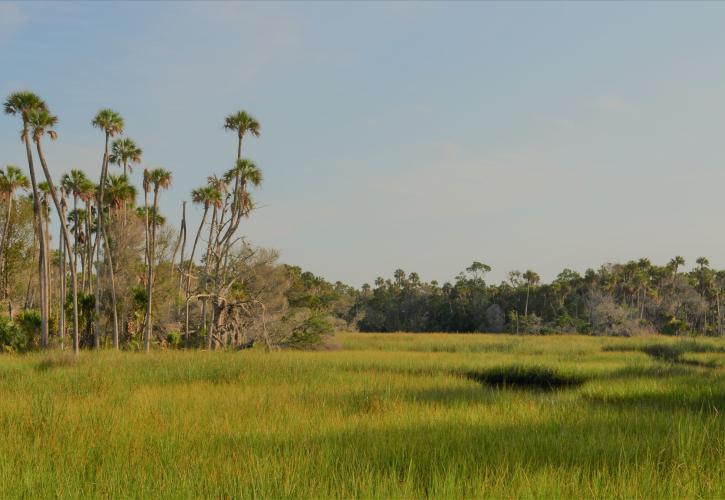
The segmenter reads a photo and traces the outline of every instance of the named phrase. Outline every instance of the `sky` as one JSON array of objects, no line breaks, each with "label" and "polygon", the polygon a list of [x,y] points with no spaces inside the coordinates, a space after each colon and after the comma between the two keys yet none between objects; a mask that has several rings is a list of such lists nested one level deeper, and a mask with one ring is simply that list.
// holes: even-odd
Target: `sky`
[{"label": "sky", "polygon": [[[181,202],[210,175],[232,167],[236,152],[235,136],[223,130],[224,116],[242,108],[261,122],[262,137],[246,139],[244,153],[264,171],[265,181],[255,198],[260,206],[241,229],[253,244],[279,249],[282,261],[357,286],[400,268],[429,280],[447,281],[476,260],[492,265],[491,280],[503,280],[510,269],[533,269],[550,281],[564,268],[579,270],[646,256],[659,265],[680,254],[692,265],[696,257],[707,256],[715,267],[725,267],[725,3],[585,2],[421,2],[283,2],[0,3],[0,98],[23,88],[38,92],[60,118],[58,142],[45,146],[51,170],[58,176],[74,167],[99,176],[104,136],[89,125],[96,111],[107,106],[124,115],[127,133],[144,149],[144,166],[162,166],[173,172],[173,188],[162,195],[161,208],[173,224],[178,224]],[[17,119],[0,115],[0,163],[26,167]],[[199,222],[200,210],[190,208],[189,227]],[[140,168],[132,178],[140,185]]]}]

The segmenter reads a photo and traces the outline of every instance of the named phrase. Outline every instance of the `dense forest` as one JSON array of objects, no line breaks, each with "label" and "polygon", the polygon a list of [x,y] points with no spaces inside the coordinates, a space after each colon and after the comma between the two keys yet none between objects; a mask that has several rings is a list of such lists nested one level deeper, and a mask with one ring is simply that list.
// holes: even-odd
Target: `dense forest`
[{"label": "dense forest", "polygon": [[142,162],[143,150],[128,136],[122,115],[110,109],[101,109],[89,123],[99,131],[98,151],[101,174],[97,182],[78,169],[55,175],[42,147],[45,140],[58,140],[58,119],[40,97],[27,91],[9,95],[3,109],[21,124],[19,147],[25,147],[27,171],[10,164],[0,171],[0,232],[0,345],[5,352],[51,347],[136,349],[149,351],[152,346],[218,349],[243,348],[262,343],[267,349],[321,347],[333,330],[437,332],[505,332],[532,334],[573,332],[610,335],[632,335],[640,333],[723,335],[721,297],[725,281],[725,272],[712,269],[704,257],[688,272],[681,256],[660,267],[647,259],[607,265],[581,274],[565,268],[551,283],[543,284],[535,271],[509,272],[507,280],[495,285],[486,281],[489,265],[476,261],[448,283],[422,282],[418,274],[396,270],[391,279],[380,278],[357,289],[338,282],[333,284],[298,267],[279,264],[275,250],[254,247],[240,231],[256,207],[250,191],[262,185],[262,169],[241,153],[246,139],[260,136],[261,124],[244,110],[228,115],[222,125],[236,140],[230,145],[229,164],[190,193],[191,208],[199,211],[202,219],[196,227],[187,227],[187,201],[182,202],[180,220],[170,221],[159,209],[159,200],[172,183],[174,173],[163,168],[145,168],[139,173],[133,169]]},{"label": "dense forest", "polygon": [[423,282],[417,273],[407,273],[398,268],[391,279],[377,278],[373,287],[366,284],[356,291],[339,283],[332,285],[303,272],[306,290],[313,292],[302,301],[310,307],[320,307],[362,331],[463,332],[501,332],[537,334],[578,332],[602,335],[631,335],[657,332],[670,335],[723,335],[721,295],[725,289],[725,272],[712,269],[706,258],[698,258],[693,269],[684,271],[685,260],[678,256],[663,266],[654,265],[646,258],[621,264],[605,264],[597,270],[589,269],[583,274],[565,268],[551,283],[541,283],[539,275],[531,270],[510,272],[506,281],[488,285],[485,278],[491,267],[476,261],[457,276],[452,283]]}]

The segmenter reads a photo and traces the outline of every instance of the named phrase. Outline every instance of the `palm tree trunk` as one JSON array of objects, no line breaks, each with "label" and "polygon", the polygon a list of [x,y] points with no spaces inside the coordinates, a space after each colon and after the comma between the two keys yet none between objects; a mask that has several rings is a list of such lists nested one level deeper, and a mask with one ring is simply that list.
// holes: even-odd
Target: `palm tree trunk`
[{"label": "palm tree trunk", "polygon": [[[109,275],[111,292],[111,300],[113,324],[113,345],[115,349],[119,349],[119,333],[118,324],[117,305],[115,289],[115,278],[113,264],[112,254],[106,231],[104,217],[103,218],[105,185],[106,181],[108,166],[108,151],[109,133],[106,131],[101,177],[99,189],[98,212],[98,221],[97,238],[102,238],[104,245],[105,253],[105,257],[108,262]],[[97,296],[99,296],[100,285],[97,288]],[[100,261],[99,263],[99,272],[100,270]]]},{"label": "palm tree trunk", "polygon": [[33,195],[33,203],[34,217],[36,221],[36,229],[38,233],[39,251],[38,262],[39,284],[41,319],[41,346],[46,348],[48,340],[48,311],[45,306],[46,300],[45,294],[47,293],[45,270],[45,239],[42,227],[41,211],[39,195],[34,166],[31,147],[27,129],[27,124],[24,124],[23,138],[26,148]]},{"label": "palm tree trunk", "polygon": [[[182,240],[185,245],[185,223],[186,201],[182,201],[182,216],[179,234],[177,241],[175,245],[171,263],[170,280],[173,280],[174,274],[175,264],[175,260],[178,253],[182,245]],[[182,263],[183,261],[183,248],[182,250]]]},{"label": "palm tree trunk", "polygon": [[145,323],[144,334],[144,349],[147,354],[150,350],[151,322],[152,276],[152,269],[151,246],[149,230],[149,217],[148,194],[148,190],[144,189],[145,215],[145,242],[147,273],[147,297]]},{"label": "palm tree trunk", "polygon": [[[154,190],[153,207],[153,217],[150,224],[150,231],[151,235],[149,248],[148,267],[148,274],[147,293],[148,297],[146,314],[147,320],[146,328],[147,328],[145,348],[147,353],[150,348],[150,340],[152,333],[152,309],[154,278],[155,254],[156,227],[157,225],[156,217],[158,206],[158,194],[159,190],[156,186]],[[146,218],[148,219],[148,209]]]},{"label": "palm tree trunk", "polygon": [[208,213],[209,205],[206,203],[201,221],[197,230],[187,268],[185,279],[186,279],[185,294],[185,333],[186,341],[188,344],[189,332],[189,303],[191,271],[196,250],[205,221]]},{"label": "palm tree trunk", "polygon": [[[66,270],[65,272],[66,257],[64,235],[61,226],[59,238],[59,253],[60,257],[59,272],[60,287],[59,308],[59,333],[61,350],[65,350],[65,299],[66,293],[65,289],[66,283]],[[65,218],[64,210],[60,217]]]},{"label": "palm tree trunk", "polygon": [[6,211],[6,219],[1,241],[0,242],[0,252],[2,256],[2,264],[1,271],[4,278],[3,296],[6,301],[9,297],[9,287],[6,270],[7,268],[7,248],[8,236],[10,228],[13,200],[13,194],[12,192],[8,194],[8,201]]},{"label": "palm tree trunk", "polygon": [[[205,281],[209,271],[209,266],[211,259],[211,250],[214,230],[216,223],[217,207],[215,205],[212,211],[212,215],[206,252],[204,272]],[[202,302],[202,321],[204,329],[207,331],[207,346],[210,350],[212,346],[212,337],[208,327],[207,318],[207,298],[204,298]],[[205,290],[206,288],[206,282],[205,284]]]},{"label": "palm tree trunk", "polygon": [[72,266],[77,269],[78,253],[78,233],[80,229],[80,222],[78,218],[78,214],[77,201],[78,199],[77,194],[73,193],[73,208],[75,216],[75,229],[73,239],[74,244],[72,254]]},{"label": "palm tree trunk", "polygon": [[[52,308],[51,306],[52,302],[52,277],[50,263],[50,259],[51,255],[50,246],[49,217],[47,206],[43,208],[44,223],[43,223],[45,234],[45,245],[46,243],[45,257],[46,293],[46,302],[47,314],[50,322]],[[49,325],[49,334],[50,332],[50,323]]]},{"label": "palm tree trunk", "polygon": [[[29,273],[27,285],[26,290],[26,296],[23,308],[27,310],[27,309],[31,307],[31,299],[32,291],[33,277],[32,273]],[[37,253],[36,249],[38,249],[37,240],[37,230],[35,230],[35,222],[34,225],[32,249],[33,249],[32,261],[35,261]]]},{"label": "palm tree trunk", "polygon": [[[59,216],[61,226],[64,238],[63,239],[67,250],[70,251],[70,244],[69,231],[65,219],[62,215],[63,211],[59,202],[54,184],[44,156],[40,141],[37,139],[36,144],[37,151],[45,175],[56,210]],[[75,269],[71,268],[71,272],[73,303],[73,324],[74,346],[74,353],[78,355],[79,347],[78,314],[77,291],[77,277]]]}]

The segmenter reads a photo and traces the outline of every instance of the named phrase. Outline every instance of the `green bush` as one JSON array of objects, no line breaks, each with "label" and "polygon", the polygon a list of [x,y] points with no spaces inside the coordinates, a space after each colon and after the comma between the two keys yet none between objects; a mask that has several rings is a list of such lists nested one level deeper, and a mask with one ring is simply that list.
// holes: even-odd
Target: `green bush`
[{"label": "green bush", "polygon": [[26,351],[29,347],[28,337],[19,326],[15,324],[6,317],[0,317],[0,351],[8,353]]},{"label": "green bush", "polygon": [[181,346],[182,340],[182,336],[180,332],[176,331],[172,331],[167,334],[166,339],[168,346],[172,348],[177,349]]}]

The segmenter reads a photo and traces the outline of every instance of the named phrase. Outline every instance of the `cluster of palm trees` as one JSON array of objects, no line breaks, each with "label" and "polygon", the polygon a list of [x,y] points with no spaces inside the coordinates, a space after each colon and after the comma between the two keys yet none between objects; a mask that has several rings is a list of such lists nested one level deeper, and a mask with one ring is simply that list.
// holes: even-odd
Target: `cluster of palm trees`
[{"label": "cluster of palm trees", "polygon": [[[50,255],[48,223],[49,205],[53,205],[60,227],[59,249],[60,271],[59,338],[64,346],[66,304],[72,312],[73,351],[78,353],[80,340],[78,299],[94,292],[95,318],[94,345],[99,348],[101,333],[100,314],[102,270],[106,272],[111,304],[112,346],[118,350],[120,339],[113,256],[107,225],[109,218],[122,217],[125,224],[136,196],[136,190],[129,180],[133,165],[140,163],[142,151],[131,138],[124,137],[111,140],[124,133],[124,121],[120,114],[110,109],[102,109],[92,120],[92,125],[104,133],[104,144],[100,180],[96,186],[81,170],[73,170],[61,176],[57,186],[43,150],[43,138],[57,139],[56,127],[58,120],[43,99],[31,92],[22,91],[11,94],[4,103],[5,113],[21,118],[22,124],[20,138],[25,146],[30,182],[19,168],[10,165],[0,173],[0,195],[4,201],[6,217],[0,241],[0,269],[6,277],[8,264],[8,237],[13,219],[13,201],[19,191],[31,189],[38,270],[41,347],[47,347],[49,341],[50,299]],[[144,258],[147,270],[146,281],[148,301],[145,328],[145,347],[149,349],[152,327],[150,310],[153,293],[156,229],[159,224],[158,205],[159,192],[170,187],[171,173],[161,168],[144,170],[143,183],[146,204],[135,213],[144,219],[146,241]],[[123,175],[109,174],[109,162],[123,168]],[[40,163],[44,180],[39,179],[35,159]],[[68,212],[67,197],[72,197],[72,209]],[[153,206],[149,206],[149,192],[153,192]],[[69,273],[70,295],[65,289]],[[4,296],[8,296],[8,283],[6,278]],[[77,274],[80,267],[80,285]]]},{"label": "cluster of palm trees", "polygon": [[[100,348],[109,328],[111,346],[120,349],[123,332],[128,333],[129,316],[125,306],[119,311],[117,281],[121,256],[115,254],[123,238],[118,228],[143,226],[143,250],[132,250],[143,264],[144,273],[135,275],[134,300],[141,296],[144,310],[141,322],[144,349],[148,351],[154,338],[155,294],[157,272],[163,264],[165,278],[169,269],[177,291],[175,297],[167,298],[169,311],[175,311],[175,320],[182,322],[187,343],[191,332],[190,309],[193,303],[198,319],[195,330],[209,348],[227,345],[230,331],[238,331],[239,325],[229,326],[241,311],[250,315],[255,307],[265,310],[258,296],[243,293],[239,273],[252,254],[240,254],[238,230],[240,223],[254,208],[249,188],[259,186],[262,180],[261,170],[251,161],[241,156],[245,137],[260,135],[260,122],[242,110],[225,118],[224,128],[237,136],[235,165],[220,176],[210,175],[205,185],[192,191],[192,202],[204,210],[194,237],[190,255],[186,257],[186,201],[182,205],[182,220],[172,258],[162,256],[163,251],[157,247],[159,232],[165,221],[159,210],[160,193],[170,187],[173,174],[162,168],[144,169],[142,178],[143,206],[135,207],[137,191],[130,178],[135,166],[141,163],[143,152],[131,138],[123,136],[125,129],[124,117],[112,109],[101,109],[90,123],[104,135],[100,177],[96,185],[82,170],[74,169],[60,176],[56,184],[43,148],[44,139],[56,140],[58,120],[44,100],[32,92],[23,91],[11,94],[4,103],[5,112],[22,119],[21,140],[26,150],[29,181],[20,168],[9,166],[0,173],[0,198],[4,204],[5,219],[0,237],[0,275],[5,286],[3,296],[9,302],[8,257],[9,237],[12,233],[14,201],[21,191],[29,191],[33,210],[33,260],[37,260],[38,306],[40,317],[40,346],[48,347],[51,317],[51,256],[57,257],[60,295],[57,305],[60,346],[65,344],[66,314],[71,314],[72,349],[77,353],[81,345],[80,322],[85,325],[84,344]],[[51,251],[49,234],[51,207],[60,225],[57,251]],[[122,173],[111,173],[108,165],[116,165]],[[143,286],[145,294],[136,293]],[[102,310],[108,321],[102,321]]]}]

